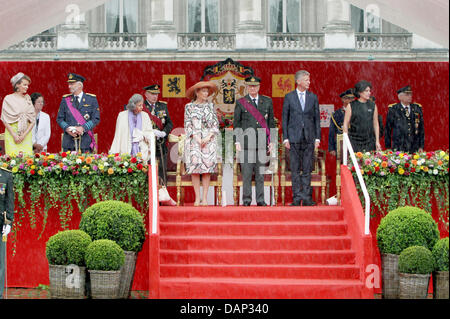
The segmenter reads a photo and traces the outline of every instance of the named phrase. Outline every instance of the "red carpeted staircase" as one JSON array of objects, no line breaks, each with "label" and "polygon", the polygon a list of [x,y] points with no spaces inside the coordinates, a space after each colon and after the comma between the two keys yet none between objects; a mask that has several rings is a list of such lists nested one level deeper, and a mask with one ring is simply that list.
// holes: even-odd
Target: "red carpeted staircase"
[{"label": "red carpeted staircase", "polygon": [[364,285],[361,276],[361,266],[357,263],[343,208],[323,206],[313,207],[188,207],[160,207],[160,267],[159,298],[312,298],[363,298]]}]

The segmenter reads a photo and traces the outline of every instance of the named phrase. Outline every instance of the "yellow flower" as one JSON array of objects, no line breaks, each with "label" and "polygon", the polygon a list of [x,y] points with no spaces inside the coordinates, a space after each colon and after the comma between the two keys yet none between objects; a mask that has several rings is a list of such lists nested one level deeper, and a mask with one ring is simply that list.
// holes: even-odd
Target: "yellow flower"
[{"label": "yellow flower", "polygon": [[37,167],[35,165],[31,165],[31,169],[35,169]]},{"label": "yellow flower", "polygon": [[426,166],[422,166],[423,168],[422,167],[423,171],[428,172],[429,168]]},{"label": "yellow flower", "polygon": [[448,161],[449,161],[449,156],[447,156],[449,155],[445,156],[445,160]]},{"label": "yellow flower", "polygon": [[40,169],[38,172],[39,175],[43,175],[43,171]]},{"label": "yellow flower", "polygon": [[104,169],[104,166],[103,165],[99,165],[99,169],[102,170]]},{"label": "yellow flower", "polygon": [[51,154],[47,157],[50,159],[54,159],[54,154]]},{"label": "yellow flower", "polygon": [[421,157],[417,154],[416,154],[412,157],[416,160],[417,160]]},{"label": "yellow flower", "polygon": [[18,167],[13,167],[12,170],[13,173],[17,173],[18,171]]},{"label": "yellow flower", "polygon": [[403,175],[405,171],[404,170],[401,166],[398,170],[398,173],[401,175]]},{"label": "yellow flower", "polygon": [[110,175],[114,173],[114,172],[113,168],[109,168],[108,170],[108,174]]},{"label": "yellow flower", "polygon": [[138,157],[142,157],[142,153],[140,152],[139,152],[135,155]]},{"label": "yellow flower", "polygon": [[362,169],[360,169],[361,173],[361,175],[364,175],[364,170]]},{"label": "yellow flower", "polygon": [[405,157],[404,156],[404,153],[400,153],[399,156],[401,158]]},{"label": "yellow flower", "polygon": [[443,151],[441,151],[440,154],[441,157],[444,157],[446,153]]}]

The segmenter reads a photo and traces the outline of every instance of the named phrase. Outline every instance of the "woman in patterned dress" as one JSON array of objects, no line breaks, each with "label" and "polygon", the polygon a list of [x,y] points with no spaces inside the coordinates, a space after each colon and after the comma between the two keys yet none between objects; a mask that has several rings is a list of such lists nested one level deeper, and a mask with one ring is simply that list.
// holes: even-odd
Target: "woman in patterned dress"
[{"label": "woman in patterned dress", "polygon": [[219,133],[219,123],[214,108],[214,104],[208,101],[208,97],[217,91],[217,87],[214,83],[202,81],[189,88],[186,95],[192,102],[185,105],[184,125],[186,136],[184,159],[186,166],[186,173],[191,175],[195,196],[194,206],[200,206],[200,174],[201,176],[203,191],[201,205],[207,206],[207,196],[210,180],[210,174],[215,172],[217,161],[217,136]]},{"label": "woman in patterned dress", "polygon": [[12,77],[10,81],[14,90],[14,93],[7,95],[3,100],[1,119],[5,127],[5,154],[16,154],[23,153],[23,155],[33,155],[32,130],[36,121],[36,113],[30,97],[27,93],[28,88],[31,82],[30,78],[21,72]]}]

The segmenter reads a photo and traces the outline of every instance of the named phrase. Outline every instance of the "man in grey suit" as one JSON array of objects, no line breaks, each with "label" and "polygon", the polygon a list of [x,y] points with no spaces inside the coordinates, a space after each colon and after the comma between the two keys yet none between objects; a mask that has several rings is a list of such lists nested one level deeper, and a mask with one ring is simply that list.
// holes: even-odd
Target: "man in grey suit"
[{"label": "man in grey suit", "polygon": [[267,206],[264,199],[264,176],[262,173],[268,160],[266,152],[271,152],[274,145],[275,137],[271,142],[270,129],[275,127],[273,104],[271,98],[258,94],[260,87],[260,78],[252,76],[245,79],[248,94],[236,102],[233,124],[236,138],[236,152],[243,152],[240,157],[242,177],[243,179],[243,206],[250,206],[252,199],[252,175],[255,174],[255,181],[256,201],[258,206]]},{"label": "man in grey suit", "polygon": [[316,205],[311,196],[311,174],[314,157],[314,149],[319,147],[321,135],[320,120],[320,113],[318,99],[316,95],[308,90],[310,85],[310,73],[304,70],[296,72],[295,79],[297,86],[296,90],[289,93],[284,98],[282,114],[283,143],[286,148],[290,150],[290,165],[292,177],[293,206],[312,206]]}]

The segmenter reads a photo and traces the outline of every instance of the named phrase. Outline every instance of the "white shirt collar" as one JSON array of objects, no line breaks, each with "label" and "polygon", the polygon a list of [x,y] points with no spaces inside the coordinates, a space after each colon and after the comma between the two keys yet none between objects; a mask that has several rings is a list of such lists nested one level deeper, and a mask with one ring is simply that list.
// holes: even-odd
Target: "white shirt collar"
[{"label": "white shirt collar", "polygon": [[80,103],[83,95],[83,90],[80,94],[76,95],[73,96],[78,96],[79,97],[79,101]]},{"label": "white shirt collar", "polygon": [[250,94],[249,96],[252,101],[255,100],[256,100],[257,103],[259,99],[259,94],[257,94],[257,95],[254,99]]},{"label": "white shirt collar", "polygon": [[304,91],[300,91],[298,88],[296,89],[298,94],[300,95],[301,93],[305,94],[306,97],[306,90]]},{"label": "white shirt collar", "polygon": [[401,105],[405,108],[409,108],[410,106],[410,104],[406,105],[405,106],[402,102]]}]

